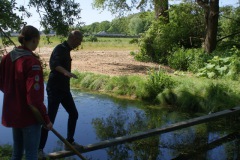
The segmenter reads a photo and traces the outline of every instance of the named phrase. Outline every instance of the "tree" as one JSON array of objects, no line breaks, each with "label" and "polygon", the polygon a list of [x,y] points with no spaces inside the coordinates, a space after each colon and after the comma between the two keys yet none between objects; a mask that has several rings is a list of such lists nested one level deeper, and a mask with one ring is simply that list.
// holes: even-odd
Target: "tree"
[{"label": "tree", "polygon": [[99,31],[106,31],[110,28],[110,24],[111,25],[109,21],[104,21],[100,23],[99,26]]},{"label": "tree", "polygon": [[168,4],[169,6],[168,0],[154,0],[154,4],[155,18],[158,19],[160,15],[161,16],[165,18],[163,19],[167,24],[169,21],[169,15],[167,11],[168,9]]},{"label": "tree", "polygon": [[[76,24],[76,20],[79,20],[81,11],[79,3],[76,3],[72,0],[52,0],[54,1],[46,0],[47,1],[39,0],[29,0],[28,6],[36,8],[36,10],[40,17],[40,23],[43,27],[46,33],[52,30],[56,31],[56,34],[65,36],[68,32],[71,27]],[[10,32],[17,32],[25,25],[24,18],[27,18],[31,16],[31,13],[28,12],[28,9],[23,6],[18,6],[16,0],[1,0],[0,7],[0,18],[1,16],[0,25],[0,35],[2,38],[2,42],[4,46],[10,44],[14,44],[10,37]],[[26,17],[20,16],[15,13],[17,11],[26,15]],[[77,25],[81,24],[79,22]]]},{"label": "tree", "polygon": [[158,16],[162,16],[166,18],[165,21],[168,22],[168,12],[166,12],[168,9],[168,0],[128,0],[94,0],[93,2],[93,6],[96,8],[100,8],[104,9],[108,8],[108,10],[112,13],[121,16],[122,14],[123,16],[126,11],[130,11],[135,8],[140,10],[143,11],[148,7],[152,5],[154,6],[155,16],[157,20],[160,17]]},{"label": "tree", "polygon": [[132,19],[131,17],[128,27],[129,27],[129,31],[131,35],[139,35],[139,33],[143,33],[144,29],[144,24],[142,19],[138,17],[133,17]]},{"label": "tree", "polygon": [[[219,41],[221,46],[232,46],[234,45],[239,47],[240,33],[240,7],[235,8],[232,6],[227,6],[220,8],[219,28],[218,33],[218,43]],[[222,40],[223,42],[222,44],[221,42]]]},{"label": "tree", "polygon": [[[10,32],[15,31],[20,29],[20,25],[23,25],[23,18],[18,16],[15,12],[14,14],[14,10],[18,10],[20,12],[24,12],[25,10],[25,8],[23,6],[17,7],[15,1],[10,2],[7,0],[1,0],[0,7],[0,34],[2,41],[2,43],[7,45],[9,44],[13,44],[13,42],[10,37]],[[29,14],[30,13],[26,14],[29,15]]]},{"label": "tree", "polygon": [[[52,1],[48,0],[47,1],[39,0],[30,0],[29,2],[29,6],[38,8],[37,9],[37,11],[41,19],[41,25],[48,31],[52,30],[56,31],[56,34],[61,35],[66,35],[68,32],[70,26],[74,25],[77,20],[81,18],[80,15],[81,11],[79,3],[75,3],[73,0],[56,0]],[[79,25],[79,24],[80,23],[76,24]]]},{"label": "tree", "polygon": [[128,32],[128,23],[127,18],[123,17],[124,18],[115,19],[111,22],[111,26],[110,27],[107,31],[107,32],[112,33],[118,33],[127,34]]},{"label": "tree", "polygon": [[205,20],[206,32],[204,44],[204,48],[207,53],[211,53],[212,52],[216,49],[217,43],[218,24],[219,10],[219,0],[196,0],[199,5],[204,9],[205,13]]},{"label": "tree", "polygon": [[98,30],[99,26],[100,23],[99,22],[95,22],[91,24],[93,25],[90,26],[90,33],[95,33],[99,32],[99,28]]},{"label": "tree", "polygon": [[203,11],[200,6],[195,3],[190,3],[185,3],[177,4],[171,6],[168,11],[171,18],[169,23],[164,23],[164,21],[154,21],[148,30],[143,35],[139,40],[140,52],[137,54],[138,60],[147,61],[151,60],[152,61],[163,64],[168,64],[168,58],[171,53],[178,47],[189,48],[197,48],[201,47],[202,43],[202,37],[204,34],[204,26]]}]

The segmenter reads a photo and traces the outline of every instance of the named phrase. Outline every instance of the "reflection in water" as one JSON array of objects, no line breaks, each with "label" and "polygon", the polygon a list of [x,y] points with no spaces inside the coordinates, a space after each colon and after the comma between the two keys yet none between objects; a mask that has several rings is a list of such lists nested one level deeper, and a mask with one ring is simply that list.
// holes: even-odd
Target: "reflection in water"
[{"label": "reflection in water", "polygon": [[[92,160],[133,160],[167,160],[177,158],[184,156],[184,159],[207,159],[211,160],[240,159],[239,134],[230,140],[224,141],[221,144],[216,142],[218,139],[236,131],[240,131],[239,121],[225,118],[219,121],[195,126],[180,130],[131,142],[113,146],[105,149],[102,149],[83,154],[83,156],[91,159]],[[83,145],[86,145],[96,143],[102,140],[112,139],[116,137],[128,135],[155,128],[165,127],[171,124],[191,118],[188,114],[179,113],[165,108],[156,109],[138,102],[118,99],[101,95],[96,95],[72,91],[76,105],[78,109],[79,115],[75,137],[76,141]],[[65,137],[66,137],[67,118],[68,118],[66,111],[60,106],[54,126],[55,129]],[[47,152],[51,152],[63,149],[63,145],[54,134],[50,133],[45,150]],[[0,141],[0,145],[8,143],[8,144],[12,144],[12,135],[11,130],[0,125],[0,132],[1,136]],[[67,158],[70,159],[79,159],[75,156]],[[0,91],[0,102],[2,102],[2,94]],[[45,105],[46,103],[46,96],[45,98]]]},{"label": "reflection in water", "polygon": [[[239,140],[240,134],[237,132],[221,138],[223,136],[229,134],[227,131],[231,132],[233,126],[229,127],[226,123],[222,125],[222,120],[218,122],[206,124],[203,124],[172,132],[139,140],[129,143],[119,145],[107,148],[106,150],[108,154],[108,159],[114,160],[123,159],[151,160],[176,159],[192,159],[196,160],[211,159],[236,159],[240,158],[239,145]],[[119,111],[106,118],[97,118],[93,120],[93,124],[99,139],[104,140],[111,139],[117,137],[129,135],[142,131],[145,131],[154,128],[163,127],[172,123],[178,122],[190,117],[185,116],[176,112],[172,112],[162,109],[146,109],[139,111],[135,111],[133,115],[129,115],[123,111]],[[239,127],[237,124],[234,128]]]},{"label": "reflection in water", "polygon": [[[93,124],[96,130],[96,132],[100,140],[112,139],[118,136],[130,135],[133,134],[150,127],[147,123],[146,118],[143,112],[141,111],[134,111],[135,115],[133,116],[134,115],[129,116],[127,113],[118,111],[117,113],[111,115],[105,120],[102,118],[97,118],[93,120]],[[117,145],[107,148],[106,150],[108,154],[108,159],[114,160],[125,159],[149,159],[149,160],[157,158],[159,149],[158,148],[159,137],[153,137],[143,140],[141,140],[130,143]],[[130,152],[132,152],[133,150],[134,154]]]}]

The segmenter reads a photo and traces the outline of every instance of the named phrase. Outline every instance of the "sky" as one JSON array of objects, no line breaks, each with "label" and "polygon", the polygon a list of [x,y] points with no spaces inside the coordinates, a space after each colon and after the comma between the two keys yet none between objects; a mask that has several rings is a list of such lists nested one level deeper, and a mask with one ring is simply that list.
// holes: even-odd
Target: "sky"
[{"label": "sky", "polygon": [[[111,21],[116,17],[109,12],[110,11],[104,10],[105,11],[94,9],[92,8],[92,4],[93,0],[75,0],[75,2],[80,3],[80,8],[82,9],[81,14],[81,22],[83,22],[87,25],[89,25],[95,22],[101,22],[106,20]],[[33,16],[25,20],[27,21],[28,25],[32,25],[40,29],[39,18],[37,13],[35,13],[35,9],[34,8],[31,12]],[[231,5],[235,6],[239,5],[240,0],[220,0],[219,4],[221,5],[219,6]],[[23,4],[27,5],[28,4],[28,0],[19,0],[18,3],[23,5]],[[170,5],[171,4],[175,2],[179,2],[182,0],[169,0]]]}]

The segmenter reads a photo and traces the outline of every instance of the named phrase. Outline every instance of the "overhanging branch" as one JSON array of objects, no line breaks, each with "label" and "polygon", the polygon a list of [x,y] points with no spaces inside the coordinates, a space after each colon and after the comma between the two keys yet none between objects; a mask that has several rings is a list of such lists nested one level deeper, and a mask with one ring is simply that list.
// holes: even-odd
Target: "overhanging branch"
[{"label": "overhanging branch", "polygon": [[[12,43],[16,48],[16,45],[8,35],[3,31],[1,27],[0,28],[0,34],[4,36],[1,38],[5,37],[3,38],[7,38],[11,45]],[[3,42],[3,46],[7,45],[8,44],[4,44]]]},{"label": "overhanging branch", "polygon": [[240,34],[240,31],[239,31],[237,32],[236,32],[221,38],[217,40],[217,42],[221,41],[226,38],[231,37],[235,35]]}]

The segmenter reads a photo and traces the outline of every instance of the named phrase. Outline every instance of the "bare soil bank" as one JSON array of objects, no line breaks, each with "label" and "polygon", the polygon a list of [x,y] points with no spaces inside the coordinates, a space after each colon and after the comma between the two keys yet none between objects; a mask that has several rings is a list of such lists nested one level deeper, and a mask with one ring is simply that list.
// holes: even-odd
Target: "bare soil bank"
[{"label": "bare soil bank", "polygon": [[[77,70],[80,72],[90,72],[99,74],[103,74],[112,76],[125,75],[146,75],[148,70],[148,69],[153,68],[159,69],[159,65],[155,63],[149,63],[141,62],[134,60],[134,57],[130,55],[130,51],[95,51],[79,50],[77,51],[73,51],[71,52],[72,60],[72,70]],[[37,51],[47,64],[48,64],[49,59],[52,49],[53,48],[41,48],[37,50]]]},{"label": "bare soil bank", "polygon": [[[159,66],[158,64],[154,63],[149,63],[136,61],[133,56],[130,55],[130,51],[122,50],[124,51],[118,51],[120,50],[114,51],[115,50],[109,51],[110,50],[103,51],[83,50],[79,49],[81,50],[71,52],[72,62],[72,70],[76,70],[80,72],[90,72],[98,74],[111,75],[109,76],[128,75],[147,75],[148,70],[152,68],[159,69],[159,67],[164,68],[162,69],[172,72],[170,71],[172,70],[167,67],[163,66]],[[49,69],[48,62],[53,48],[45,47],[41,47],[36,49],[36,51],[47,65],[47,69]],[[7,51],[11,51],[13,47],[9,47],[8,46]]]}]

